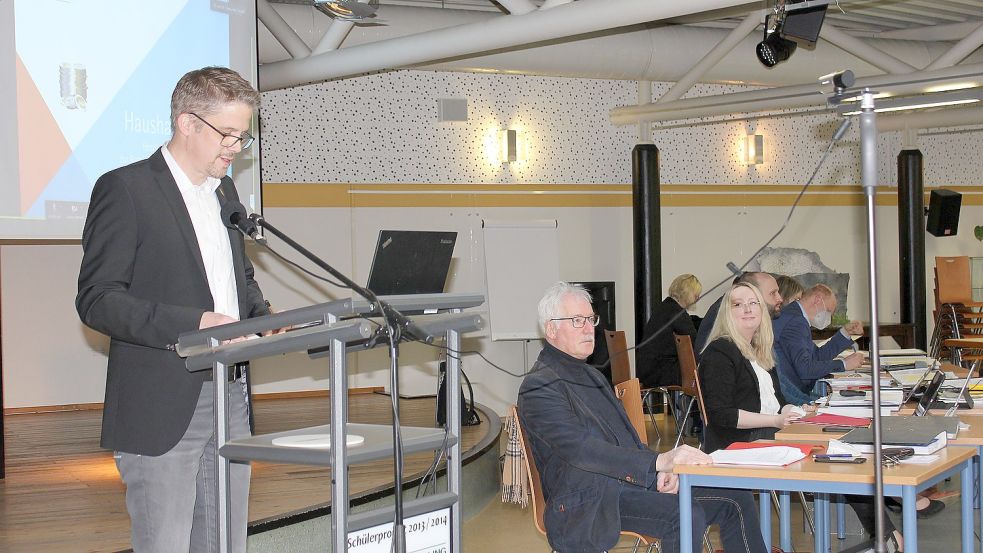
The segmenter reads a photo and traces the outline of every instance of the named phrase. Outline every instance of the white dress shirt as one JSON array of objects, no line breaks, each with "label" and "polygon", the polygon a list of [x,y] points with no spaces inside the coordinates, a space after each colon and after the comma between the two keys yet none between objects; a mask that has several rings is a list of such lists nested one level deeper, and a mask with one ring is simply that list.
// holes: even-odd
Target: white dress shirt
[{"label": "white dress shirt", "polygon": [[213,311],[224,314],[236,319],[240,318],[231,247],[227,228],[222,224],[219,201],[215,192],[221,181],[208,176],[202,185],[194,185],[165,146],[161,148],[163,156],[175,180],[190,215],[204,265],[209,288],[214,304]]},{"label": "white dress shirt", "polygon": [[756,361],[752,360],[750,362],[757,378],[758,382],[760,405],[760,413],[772,415],[779,413],[781,407],[778,401],[770,373],[762,367]]}]

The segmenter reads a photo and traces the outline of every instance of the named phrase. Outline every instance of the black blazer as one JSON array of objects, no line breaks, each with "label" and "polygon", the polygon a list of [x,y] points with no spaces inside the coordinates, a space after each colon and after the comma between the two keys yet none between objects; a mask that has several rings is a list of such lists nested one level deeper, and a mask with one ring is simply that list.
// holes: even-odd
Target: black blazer
[{"label": "black blazer", "polygon": [[[83,323],[111,337],[104,405],[101,446],[134,454],[159,455],[172,448],[181,438],[190,423],[203,381],[211,379],[211,371],[188,372],[173,347],[180,333],[197,329],[203,313],[214,308],[195,232],[181,194],[160,150],[148,159],[111,171],[98,179],[93,190],[82,238],[83,253],[76,306]],[[229,230],[241,319],[269,313],[260,290],[253,278],[254,270],[245,254],[243,236],[237,231]],[[216,192],[221,203],[239,199],[231,179],[225,176]]]},{"label": "black blazer", "polygon": [[549,544],[557,551],[565,553],[594,553],[612,548],[618,541],[621,528],[619,504],[621,491],[626,485],[653,486],[656,480],[655,461],[658,455],[640,442],[620,402],[597,370],[546,343],[532,371],[522,382],[518,397],[518,413],[540,475],[546,504],[544,518]]},{"label": "black blazer", "polygon": [[695,339],[697,332],[691,318],[675,299],[667,297],[657,306],[643,331],[643,340],[647,340],[663,327],[667,327],[650,342],[638,349],[636,360],[636,374],[642,384],[647,387],[680,385],[680,369],[673,334],[688,335]]},{"label": "black blazer", "polygon": [[[707,346],[700,361],[698,373],[705,407],[709,421],[704,427],[704,450],[708,453],[725,448],[732,443],[740,441],[748,441],[755,429],[737,429],[738,409],[756,413],[761,410],[758,381],[750,362],[741,353],[735,344],[728,339],[722,337],[715,340]],[[788,403],[782,394],[777,375],[777,369],[773,369],[769,372],[780,407]]]}]

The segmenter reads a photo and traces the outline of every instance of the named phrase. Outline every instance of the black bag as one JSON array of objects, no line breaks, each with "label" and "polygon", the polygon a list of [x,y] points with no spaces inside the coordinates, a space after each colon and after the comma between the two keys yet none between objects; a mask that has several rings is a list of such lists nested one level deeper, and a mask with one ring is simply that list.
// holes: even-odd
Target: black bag
[{"label": "black bag", "polygon": [[[438,387],[436,399],[436,420],[438,425],[445,426],[447,418],[446,413],[446,361],[440,361],[438,371]],[[474,407],[473,389],[469,380],[462,369],[461,373],[469,389],[469,399],[470,403],[466,403],[463,392],[463,387],[459,392],[461,399],[462,426],[472,426],[480,424],[481,420]]]}]

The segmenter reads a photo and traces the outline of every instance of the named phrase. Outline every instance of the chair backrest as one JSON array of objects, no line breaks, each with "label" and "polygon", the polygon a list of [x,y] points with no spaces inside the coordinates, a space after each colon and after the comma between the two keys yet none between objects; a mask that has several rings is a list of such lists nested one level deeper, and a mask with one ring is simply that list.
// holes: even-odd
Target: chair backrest
[{"label": "chair backrest", "polygon": [[621,402],[631,423],[643,444],[648,445],[647,433],[641,399],[641,389],[639,380],[636,378],[629,380],[615,385],[615,393]]},{"label": "chair backrest", "polygon": [[544,523],[545,503],[541,485],[540,476],[535,464],[532,454],[531,446],[526,435],[520,419],[517,417],[519,432],[519,438],[523,453],[523,461],[525,465],[529,480],[530,498],[530,504],[533,510],[534,520],[537,530],[544,535],[546,535],[545,522]]},{"label": "chair backrest", "polygon": [[680,370],[681,391],[686,395],[693,397],[697,402],[701,416],[705,424],[709,423],[703,399],[698,374],[698,365],[696,361],[691,338],[689,335],[682,335],[674,334],[679,362]]},{"label": "chair backrest", "polygon": [[937,298],[940,304],[954,304],[969,303],[973,301],[969,256],[956,256],[954,257],[936,257],[936,263]]},{"label": "chair backrest", "polygon": [[680,370],[680,387],[683,394],[693,397],[698,396],[697,383],[697,364],[691,338],[689,335],[682,335],[674,334],[678,359]]},{"label": "chair backrest", "polygon": [[[520,418],[516,417],[519,430],[519,438],[522,448],[524,461],[529,479],[530,501],[533,511],[535,526],[541,534],[546,535],[544,516],[545,512],[545,501],[542,490],[540,476],[533,457],[530,443],[526,435]],[[655,542],[656,538],[627,531],[621,531],[621,535],[638,539],[643,544],[648,545]],[[518,413],[517,407],[512,408]]]},{"label": "chair backrest", "polygon": [[604,331],[610,362],[612,383],[616,385],[632,379],[632,373],[626,339],[624,331],[618,330],[606,330]]}]

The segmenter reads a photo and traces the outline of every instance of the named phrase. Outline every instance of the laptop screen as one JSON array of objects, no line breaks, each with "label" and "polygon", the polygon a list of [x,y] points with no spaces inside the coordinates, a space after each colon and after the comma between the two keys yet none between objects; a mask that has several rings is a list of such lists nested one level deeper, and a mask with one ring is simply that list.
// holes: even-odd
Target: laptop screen
[{"label": "laptop screen", "polygon": [[915,416],[921,416],[926,415],[931,408],[939,393],[945,380],[945,375],[941,370],[936,370],[931,381],[926,388],[916,407]]},{"label": "laptop screen", "polygon": [[436,294],[443,293],[456,240],[456,232],[383,230],[379,234],[367,287],[378,296],[420,294]]}]

